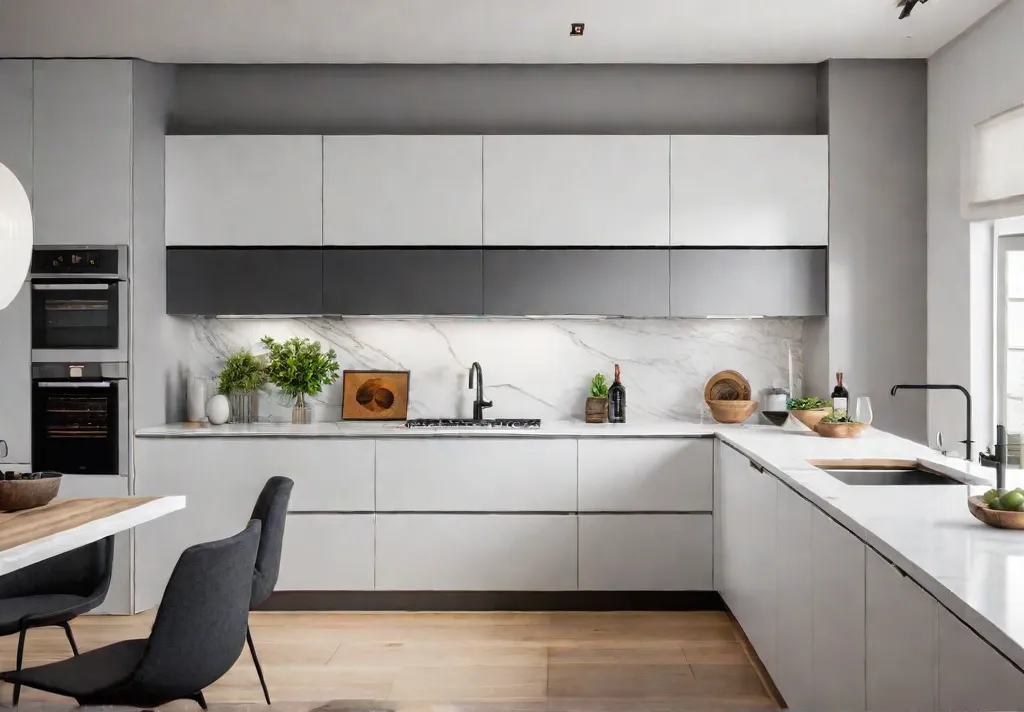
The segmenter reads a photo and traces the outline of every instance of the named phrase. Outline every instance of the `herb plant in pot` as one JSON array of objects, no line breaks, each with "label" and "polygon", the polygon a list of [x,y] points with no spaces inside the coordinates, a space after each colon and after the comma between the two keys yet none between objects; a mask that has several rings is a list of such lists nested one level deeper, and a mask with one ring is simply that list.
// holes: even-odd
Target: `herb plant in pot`
[{"label": "herb plant in pot", "polygon": [[608,394],[609,388],[607,384],[605,375],[601,373],[597,373],[591,380],[590,389],[590,397],[586,398],[585,418],[585,422],[590,423],[604,423],[608,422]]},{"label": "herb plant in pot", "polygon": [[218,378],[218,393],[227,396],[230,404],[230,422],[249,423],[258,420],[258,393],[266,384],[268,379],[266,367],[262,359],[254,355],[248,350],[243,349],[234,352],[229,355]]},{"label": "herb plant in pot", "polygon": [[278,342],[266,335],[261,341],[270,354],[267,370],[269,380],[288,398],[293,398],[292,423],[297,424],[312,422],[312,408],[306,402],[306,397],[319,395],[325,386],[337,382],[339,366],[333,349],[324,352],[320,343],[295,337],[282,342]]}]

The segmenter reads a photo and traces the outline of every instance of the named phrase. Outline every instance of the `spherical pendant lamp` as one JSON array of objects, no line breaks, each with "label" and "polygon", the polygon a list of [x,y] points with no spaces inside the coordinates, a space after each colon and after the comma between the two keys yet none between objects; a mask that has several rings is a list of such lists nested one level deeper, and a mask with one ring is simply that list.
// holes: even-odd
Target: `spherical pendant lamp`
[{"label": "spherical pendant lamp", "polygon": [[32,251],[33,233],[31,208],[28,196],[23,186],[10,169],[0,163],[0,309],[7,307],[13,300],[23,285],[29,268]]}]

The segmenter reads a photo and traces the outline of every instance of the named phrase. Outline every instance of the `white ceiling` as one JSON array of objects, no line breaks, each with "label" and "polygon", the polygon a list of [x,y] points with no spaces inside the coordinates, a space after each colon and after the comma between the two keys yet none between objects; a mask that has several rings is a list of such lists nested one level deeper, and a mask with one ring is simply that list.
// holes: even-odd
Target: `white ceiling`
[{"label": "white ceiling", "polygon": [[[801,63],[836,58],[882,58],[927,57],[999,4],[1002,0],[931,0],[901,22],[892,0],[0,0],[0,56],[65,57],[98,56],[137,57],[159,62],[270,63]],[[569,38],[571,22],[586,22],[585,37]]]}]

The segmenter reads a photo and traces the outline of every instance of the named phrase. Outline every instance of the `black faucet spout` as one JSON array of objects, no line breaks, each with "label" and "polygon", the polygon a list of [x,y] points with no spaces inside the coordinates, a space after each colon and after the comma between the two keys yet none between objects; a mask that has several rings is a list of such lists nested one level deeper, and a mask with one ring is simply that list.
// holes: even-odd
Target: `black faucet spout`
[{"label": "black faucet spout", "polygon": [[963,386],[956,384],[897,384],[892,387],[890,395],[895,396],[899,390],[958,390],[964,394],[966,401],[966,439],[962,441],[966,446],[966,458],[969,462],[973,460],[972,451],[972,399],[968,390]]},{"label": "black faucet spout", "polygon": [[494,403],[484,400],[483,389],[483,381],[482,368],[478,362],[474,362],[471,366],[469,372],[469,388],[473,389],[475,384],[476,390],[476,396],[473,405],[473,420],[478,421],[483,420],[483,409],[492,407]]}]

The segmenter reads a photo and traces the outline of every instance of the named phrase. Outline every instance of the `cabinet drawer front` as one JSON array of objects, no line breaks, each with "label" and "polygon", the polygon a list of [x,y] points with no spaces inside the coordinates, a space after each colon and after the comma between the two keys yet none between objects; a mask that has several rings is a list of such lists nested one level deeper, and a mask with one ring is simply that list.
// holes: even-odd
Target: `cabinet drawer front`
[{"label": "cabinet drawer front", "polygon": [[581,515],[579,519],[579,586],[580,590],[713,590],[712,570],[713,548],[712,517],[708,515],[647,514],[643,515],[619,514]]},{"label": "cabinet drawer front", "polygon": [[713,440],[688,439],[616,439],[612,440],[580,439],[579,444],[579,511],[618,512],[645,511],[712,512],[713,482]]},{"label": "cabinet drawer front", "polygon": [[374,583],[374,518],[373,514],[357,515],[323,514],[288,514],[286,524],[279,578],[275,590],[372,590]]},{"label": "cabinet drawer front", "polygon": [[577,503],[576,440],[489,439],[439,439],[381,440],[377,442],[376,463],[376,502],[378,511],[535,512],[575,512]]},{"label": "cabinet drawer front", "polygon": [[517,591],[574,590],[577,586],[577,520],[573,515],[404,515],[378,515],[376,519],[376,589],[381,590],[512,590]]},{"label": "cabinet drawer front", "polygon": [[669,236],[669,140],[668,136],[584,135],[493,135],[484,137],[484,245],[668,245]]},{"label": "cabinet drawer front", "polygon": [[484,255],[484,313],[491,315],[597,315],[662,317],[669,315],[669,267],[666,250],[535,249],[531,250],[487,250]]},{"label": "cabinet drawer front", "polygon": [[[672,250],[670,258],[671,268],[671,315],[675,317],[695,317],[711,315],[730,316],[813,316],[827,314],[827,291],[828,263],[827,250],[823,248],[711,250],[697,249]],[[717,289],[719,268],[728,263],[733,287],[729,290]]]},{"label": "cabinet drawer front", "polygon": [[363,136],[324,136],[324,245],[482,245],[482,137],[449,135],[367,135]]},{"label": "cabinet drawer front", "polygon": [[276,135],[271,136],[182,135],[166,137],[166,245],[238,246],[322,246],[322,136]]}]

